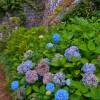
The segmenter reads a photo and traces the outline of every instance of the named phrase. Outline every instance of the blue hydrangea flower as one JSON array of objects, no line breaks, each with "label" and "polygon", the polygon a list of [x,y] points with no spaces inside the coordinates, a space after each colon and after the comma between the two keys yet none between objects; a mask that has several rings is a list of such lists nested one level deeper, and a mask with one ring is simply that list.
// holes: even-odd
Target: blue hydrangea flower
[{"label": "blue hydrangea flower", "polygon": [[53,92],[55,88],[53,83],[48,83],[46,86],[46,90],[49,91]]},{"label": "blue hydrangea flower", "polygon": [[70,86],[71,84],[71,79],[67,79],[65,83],[66,83],[67,86]]},{"label": "blue hydrangea flower", "polygon": [[13,81],[11,84],[11,89],[13,90],[17,90],[19,87],[19,82],[17,81]]},{"label": "blue hydrangea flower", "polygon": [[96,69],[95,65],[90,63],[87,63],[83,65],[83,69],[82,67],[83,72],[88,73],[94,73],[94,72]]},{"label": "blue hydrangea flower", "polygon": [[84,75],[83,73],[83,77],[82,80],[84,84],[85,85],[91,87],[93,86],[96,87],[98,86],[98,80],[96,76],[92,73],[85,73]]},{"label": "blue hydrangea flower", "polygon": [[54,45],[51,43],[49,43],[45,46],[48,48],[53,48]]},{"label": "blue hydrangea flower", "polygon": [[52,38],[55,43],[57,43],[60,39],[60,35],[58,34],[54,34]]},{"label": "blue hydrangea flower", "polygon": [[67,61],[71,61],[72,56],[73,57],[77,57],[75,58],[79,59],[81,58],[80,52],[79,54],[79,50],[76,46],[72,46],[68,48],[65,50],[64,56],[69,60]]},{"label": "blue hydrangea flower", "polygon": [[68,91],[61,89],[57,91],[55,95],[55,100],[68,100],[69,99],[69,95]]}]

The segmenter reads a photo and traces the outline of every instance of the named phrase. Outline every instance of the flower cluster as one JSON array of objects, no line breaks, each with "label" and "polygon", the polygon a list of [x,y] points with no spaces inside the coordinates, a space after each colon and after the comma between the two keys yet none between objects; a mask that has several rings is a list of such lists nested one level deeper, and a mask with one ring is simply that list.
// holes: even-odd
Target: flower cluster
[{"label": "flower cluster", "polygon": [[38,80],[38,75],[36,70],[29,70],[31,71],[27,71],[26,74],[26,81],[29,83],[33,83]]},{"label": "flower cluster", "polygon": [[38,63],[43,63],[50,64],[50,60],[47,58],[43,58],[39,60],[41,61]]},{"label": "flower cluster", "polygon": [[94,73],[95,69],[96,71],[95,65],[90,63],[87,63],[83,65],[83,72],[86,73]]},{"label": "flower cluster", "polygon": [[50,43],[49,42],[46,46],[46,48],[53,48],[54,46],[54,44]]},{"label": "flower cluster", "polygon": [[49,66],[45,63],[41,63],[36,66],[36,70],[38,75],[43,76],[47,73],[49,72]]},{"label": "flower cluster", "polygon": [[57,43],[60,39],[60,35],[58,34],[54,34],[52,38],[55,43]]},{"label": "flower cluster", "polygon": [[28,59],[32,57],[33,53],[33,51],[31,50],[29,50],[25,52],[24,55],[24,59]]},{"label": "flower cluster", "polygon": [[17,90],[19,87],[19,82],[17,81],[13,81],[11,84],[11,89],[13,90]]},{"label": "flower cluster", "polygon": [[48,83],[46,86],[46,90],[52,92],[54,91],[55,87],[53,83]]},{"label": "flower cluster", "polygon": [[53,77],[53,82],[56,84],[61,85],[65,85],[65,77],[63,73],[61,72],[56,73]]},{"label": "flower cluster", "polygon": [[78,59],[82,58],[81,57],[81,56],[77,47],[76,46],[72,46],[70,47],[65,50],[65,55],[64,53],[65,57],[69,60],[67,61],[71,61],[72,57],[76,57]]},{"label": "flower cluster", "polygon": [[98,84],[98,80],[97,77],[93,74],[96,69],[95,65],[90,63],[85,63],[87,64],[84,64],[82,69],[83,69],[84,74],[83,75],[82,82],[83,80],[84,85],[91,86],[95,86],[96,88]]},{"label": "flower cluster", "polygon": [[[61,55],[60,53],[56,53],[53,58],[47,59],[49,58],[44,58],[40,59],[38,63],[33,70],[33,67],[32,69],[33,64],[31,60],[27,60],[18,66],[17,71],[22,74],[25,73],[25,79],[27,80],[25,80],[29,85],[34,83],[38,80],[43,82],[43,84],[45,84],[46,95],[49,96],[57,89],[54,88],[62,87],[67,86],[68,89],[70,85],[71,87],[72,82],[71,79],[66,79],[64,74],[62,72],[58,72],[54,74],[49,71],[50,69],[49,65],[50,66],[51,65],[53,66],[52,62],[53,60],[56,61],[62,61],[63,63],[62,59],[63,61],[64,56],[68,59],[69,62],[68,63],[72,65],[75,63],[71,62],[70,61],[71,61],[73,57],[75,57],[79,60],[81,57],[81,55],[78,48],[76,46],[72,46],[68,48],[65,51],[64,55]],[[82,83],[83,81],[84,85],[91,87],[93,86],[96,87],[98,86],[98,80],[94,73],[96,69],[95,65],[91,63],[87,63],[83,65],[82,69],[84,73],[82,79]],[[55,99],[53,100],[67,100],[69,99],[69,95],[68,91],[62,89],[58,89],[58,90],[55,94]],[[14,90],[18,89],[19,85],[18,81],[13,81],[15,82],[12,82],[11,86],[12,90]],[[54,34],[52,38],[53,42],[58,43],[60,39],[60,35],[58,34]],[[32,53],[29,49],[29,51],[27,51],[24,55],[25,58],[29,58],[32,57]],[[46,44],[47,48],[53,48],[54,46],[54,44],[50,43]],[[19,98],[20,97],[21,99],[21,93],[22,93],[20,90],[17,94]],[[77,65],[82,63],[79,62],[75,62],[77,63]],[[67,64],[64,59],[64,65],[65,63],[67,66]],[[70,77],[69,73],[68,75],[67,73],[66,77],[68,76]],[[56,48],[57,44],[55,44],[55,46]],[[59,51],[57,48],[57,52]]]},{"label": "flower cluster", "polygon": [[83,73],[83,77],[82,80],[85,86],[86,85],[92,87],[92,86],[97,87],[98,83],[98,80],[96,76],[92,73],[85,73],[84,75]]},{"label": "flower cluster", "polygon": [[57,91],[55,95],[55,100],[68,100],[69,99],[69,95],[68,91],[60,89],[60,90]]},{"label": "flower cluster", "polygon": [[52,77],[53,77],[52,73],[48,72],[49,73],[44,74],[43,79],[43,83],[46,84],[52,81]]},{"label": "flower cluster", "polygon": [[30,60],[28,60],[24,62],[17,67],[17,69],[18,73],[22,74],[25,73],[31,69],[32,65],[32,61]]},{"label": "flower cluster", "polygon": [[26,92],[25,89],[26,88],[21,87],[23,88],[19,88],[16,94],[16,98],[19,100],[23,100],[24,99],[23,95],[24,96]]}]

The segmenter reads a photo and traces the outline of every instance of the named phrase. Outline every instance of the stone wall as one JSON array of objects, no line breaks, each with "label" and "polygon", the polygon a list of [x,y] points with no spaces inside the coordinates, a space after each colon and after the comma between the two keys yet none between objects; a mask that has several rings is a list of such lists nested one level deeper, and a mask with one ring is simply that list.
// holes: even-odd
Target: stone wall
[{"label": "stone wall", "polygon": [[[51,2],[48,2],[48,3],[47,5],[46,3],[47,7],[45,11],[46,15],[45,13],[44,20],[44,24],[49,24],[47,25],[55,24],[59,23],[61,21],[61,17],[63,16],[66,11],[67,11],[67,12],[72,10],[81,0],[52,0],[56,2],[52,3],[50,4],[52,5],[48,4]],[[47,0],[49,1],[50,1],[51,0]]]}]

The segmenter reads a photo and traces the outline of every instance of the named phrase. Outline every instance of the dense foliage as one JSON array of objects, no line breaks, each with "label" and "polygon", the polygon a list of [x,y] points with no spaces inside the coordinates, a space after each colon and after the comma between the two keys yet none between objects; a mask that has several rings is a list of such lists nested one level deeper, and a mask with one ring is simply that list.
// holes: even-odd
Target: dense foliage
[{"label": "dense foliage", "polygon": [[[49,31],[45,33],[45,27],[31,28],[33,29],[28,30],[25,28],[20,28],[16,30],[13,31],[12,35],[7,44],[7,47],[4,54],[6,58],[1,58],[6,62],[7,66],[7,74],[10,78],[11,77],[9,82],[11,86],[10,86],[13,91],[15,91],[14,96],[19,99],[19,98],[23,98],[25,100],[30,100],[34,98],[38,99],[39,100],[54,100],[52,99],[58,100],[59,95],[61,95],[63,99],[61,100],[67,100],[68,98],[71,100],[82,100],[86,99],[95,100],[93,99],[99,100],[100,98],[99,94],[100,92],[100,85],[99,87],[100,76],[99,72],[100,72],[99,64],[100,46],[99,47],[100,41],[100,19],[96,19],[95,17],[92,17],[92,19],[86,20],[82,18],[80,18],[74,17],[76,18],[70,20],[72,21],[68,24],[62,23],[58,25],[49,27]],[[53,80],[49,80],[46,76],[47,76],[51,76],[49,75],[53,74]],[[43,77],[39,77],[38,75],[42,76]],[[44,72],[46,75],[44,77]],[[52,83],[47,83],[50,81]],[[41,67],[44,66],[44,69]],[[42,58],[46,58],[45,60]],[[66,79],[66,83],[65,85],[65,81]],[[60,77],[60,82],[59,80]],[[91,80],[93,79],[94,81]]]},{"label": "dense foliage", "polygon": [[72,18],[77,15],[77,16],[87,18],[89,19],[90,18],[93,16],[98,17],[99,19],[100,15],[100,1],[98,0],[81,0],[81,2],[70,12],[66,12],[63,17],[62,20],[65,21],[69,22],[69,19]]}]

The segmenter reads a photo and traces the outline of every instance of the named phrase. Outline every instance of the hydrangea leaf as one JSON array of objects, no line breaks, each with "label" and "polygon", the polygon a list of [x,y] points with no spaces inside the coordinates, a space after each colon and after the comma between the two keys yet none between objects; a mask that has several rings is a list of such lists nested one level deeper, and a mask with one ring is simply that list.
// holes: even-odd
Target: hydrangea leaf
[{"label": "hydrangea leaf", "polygon": [[70,96],[70,100],[81,100],[81,97],[79,95],[75,94],[74,94]]},{"label": "hydrangea leaf", "polygon": [[26,90],[26,95],[28,95],[32,92],[32,88],[31,87],[27,87]]},{"label": "hydrangea leaf", "polygon": [[76,67],[72,65],[74,64],[68,63],[67,63],[63,66],[66,67]]},{"label": "hydrangea leaf", "polygon": [[45,94],[46,90],[44,85],[43,84],[40,88],[40,93]]},{"label": "hydrangea leaf", "polygon": [[39,92],[39,89],[37,85],[33,85],[32,88],[35,92]]},{"label": "hydrangea leaf", "polygon": [[95,49],[95,44],[92,40],[88,42],[88,49],[92,51],[96,50]]},{"label": "hydrangea leaf", "polygon": [[84,58],[81,58],[81,62],[82,64],[87,63],[88,63],[88,59]]},{"label": "hydrangea leaf", "polygon": [[88,49],[86,43],[82,42],[83,43],[80,43],[79,47],[81,50],[88,51]]}]

